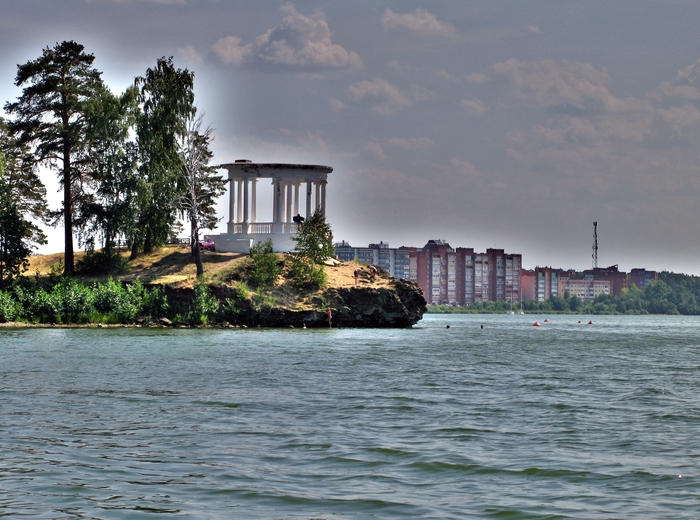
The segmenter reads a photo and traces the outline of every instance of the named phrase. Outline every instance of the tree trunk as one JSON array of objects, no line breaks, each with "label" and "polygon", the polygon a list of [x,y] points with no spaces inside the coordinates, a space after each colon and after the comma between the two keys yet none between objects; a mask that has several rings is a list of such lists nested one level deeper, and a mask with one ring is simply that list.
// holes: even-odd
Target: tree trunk
[{"label": "tree trunk", "polygon": [[202,277],[204,273],[203,268],[201,257],[201,252],[199,243],[198,224],[196,218],[191,217],[191,233],[192,255],[194,259],[196,267],[197,277]]},{"label": "tree trunk", "polygon": [[74,256],[72,224],[72,194],[71,171],[70,150],[69,145],[64,139],[63,154],[63,172],[64,194],[64,236],[65,240],[64,261],[64,275],[72,275],[74,272]]},{"label": "tree trunk", "polygon": [[146,234],[144,240],[144,246],[143,248],[144,254],[149,254],[153,252],[152,237],[152,233],[150,227],[147,227],[146,232]]},{"label": "tree trunk", "polygon": [[110,258],[112,255],[111,233],[107,230],[105,233],[105,241],[103,249],[107,257]]},{"label": "tree trunk", "polygon": [[197,278],[202,277],[204,273],[203,268],[203,266],[201,258],[201,253],[198,243],[195,247],[194,252],[194,259],[196,266]]}]

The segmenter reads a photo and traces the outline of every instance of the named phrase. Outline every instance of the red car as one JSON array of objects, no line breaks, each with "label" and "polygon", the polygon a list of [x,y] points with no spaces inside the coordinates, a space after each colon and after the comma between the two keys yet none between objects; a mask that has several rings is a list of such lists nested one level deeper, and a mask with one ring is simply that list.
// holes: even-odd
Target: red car
[{"label": "red car", "polygon": [[208,241],[204,241],[206,242],[199,242],[200,250],[206,250],[215,251],[215,246],[214,242]]}]

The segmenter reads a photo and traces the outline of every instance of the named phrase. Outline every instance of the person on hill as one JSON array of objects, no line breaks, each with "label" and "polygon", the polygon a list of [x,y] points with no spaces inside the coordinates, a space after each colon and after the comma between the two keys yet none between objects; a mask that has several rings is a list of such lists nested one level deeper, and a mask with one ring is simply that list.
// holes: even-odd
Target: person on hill
[{"label": "person on hill", "polygon": [[375,266],[374,265],[370,265],[369,268],[369,279],[370,283],[374,283],[377,270]]}]

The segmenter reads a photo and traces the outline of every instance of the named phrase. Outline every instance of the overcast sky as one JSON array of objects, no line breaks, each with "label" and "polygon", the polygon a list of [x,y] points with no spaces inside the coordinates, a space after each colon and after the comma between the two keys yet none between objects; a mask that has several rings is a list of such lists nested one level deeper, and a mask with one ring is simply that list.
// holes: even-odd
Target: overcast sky
[{"label": "overcast sky", "polygon": [[[39,57],[43,48],[71,38],[84,45],[113,92],[120,93],[160,57],[173,55],[176,66],[194,71],[196,100],[216,136],[214,147],[216,163],[235,161],[309,163],[333,166],[328,185],[328,215],[336,237],[358,247],[382,240],[393,246],[422,246],[431,238],[446,239],[453,247],[496,248],[523,255],[523,265],[585,269],[591,267],[592,221],[599,221],[599,266],[618,264],[624,271],[636,267],[700,274],[700,30],[700,1],[466,1],[302,0],[288,3],[263,0],[0,0],[0,102],[15,100],[21,92],[13,85],[17,64]],[[54,172],[44,176],[54,209],[61,203]],[[62,230],[51,231],[51,244],[41,252],[62,251]],[[259,219],[266,217],[265,189],[259,197]],[[224,218],[227,205],[222,199],[219,212]]]}]

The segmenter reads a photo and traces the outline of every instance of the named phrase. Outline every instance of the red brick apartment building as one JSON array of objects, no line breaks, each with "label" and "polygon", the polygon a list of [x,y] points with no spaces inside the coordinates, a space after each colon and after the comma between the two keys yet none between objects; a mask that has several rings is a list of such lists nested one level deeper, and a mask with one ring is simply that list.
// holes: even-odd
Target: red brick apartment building
[{"label": "red brick apartment building", "polygon": [[608,281],[610,282],[610,294],[620,297],[622,289],[628,287],[628,280],[627,273],[618,270],[618,265],[614,265],[606,268],[596,268],[583,271],[583,280]]},{"label": "red brick apartment building", "polygon": [[495,301],[520,301],[520,275],[522,267],[522,256],[518,254],[505,254],[504,250],[496,249],[489,249],[484,253],[475,253],[473,248],[453,248],[444,240],[430,240],[422,249],[410,248],[409,259],[409,270],[411,279],[421,287],[428,303],[437,304],[469,305],[474,302]]},{"label": "red brick apartment building", "polygon": [[654,271],[647,271],[643,269],[635,269],[629,274],[619,271],[617,264],[604,268],[597,268],[584,271],[580,273],[547,267],[539,267],[531,271],[523,271],[521,278],[522,296],[524,300],[545,301],[553,295],[563,296],[568,291],[571,296],[576,296],[587,302],[593,301],[597,296],[604,294],[621,295],[621,290],[634,284],[638,287],[643,289],[652,281],[658,279],[658,274]]},{"label": "red brick apartment building", "polygon": [[629,276],[629,288],[633,285],[642,290],[643,290],[653,281],[658,281],[658,273],[655,271],[648,271],[642,268],[635,268],[630,271]]}]

